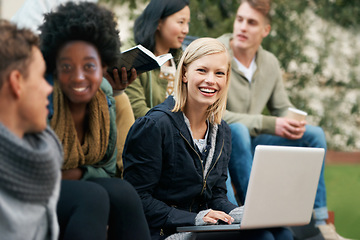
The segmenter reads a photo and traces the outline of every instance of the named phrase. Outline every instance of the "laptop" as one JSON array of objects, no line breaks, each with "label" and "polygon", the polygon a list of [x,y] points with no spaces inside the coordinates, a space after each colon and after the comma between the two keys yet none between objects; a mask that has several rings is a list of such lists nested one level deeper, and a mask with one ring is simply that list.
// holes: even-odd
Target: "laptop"
[{"label": "laptop", "polygon": [[240,224],[229,224],[177,227],[177,232],[225,231],[247,229],[264,228],[284,226],[299,226],[308,224],[310,222],[325,151],[323,148],[272,146],[258,145],[255,150],[252,168],[249,181],[247,193],[244,205],[244,211],[242,220]]}]

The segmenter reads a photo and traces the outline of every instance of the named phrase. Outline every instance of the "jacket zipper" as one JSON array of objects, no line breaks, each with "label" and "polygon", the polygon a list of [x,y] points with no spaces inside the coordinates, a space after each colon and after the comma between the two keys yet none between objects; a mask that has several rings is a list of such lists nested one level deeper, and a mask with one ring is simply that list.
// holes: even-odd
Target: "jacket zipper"
[{"label": "jacket zipper", "polygon": [[[205,176],[204,175],[204,168],[202,163],[201,158],[199,154],[197,152],[193,147],[183,135],[180,131],[180,134],[182,137],[187,143],[194,152],[195,152],[199,159],[200,163],[200,164],[202,167],[202,176]],[[203,188],[201,192],[201,194],[202,194],[204,187],[206,184],[206,180],[205,182],[203,177],[202,177],[203,183]],[[194,198],[190,206],[189,210],[191,213],[193,202],[194,204]]]},{"label": "jacket zipper", "polygon": [[[214,164],[213,163],[211,170],[210,168],[205,178],[205,184],[210,173],[213,169],[218,161],[222,153],[223,148],[224,144],[224,139],[222,145],[222,146],[219,154]],[[201,194],[202,194],[205,189],[206,189],[206,185],[204,185],[204,188]]]},{"label": "jacket zipper", "polygon": [[[211,169],[209,169],[209,170],[204,180],[204,177],[203,180],[203,187],[201,192],[200,194],[201,196],[206,188],[206,182],[208,177],[210,173],[213,169],[218,161],[222,153],[223,148],[224,144],[224,139],[222,145],[222,146],[219,154],[216,160]],[[202,167],[202,173],[204,176],[204,168],[202,163],[201,158],[197,152],[184,136],[183,136],[181,132],[180,134],[190,147],[197,155],[200,161],[200,163]],[[189,210],[191,213],[192,206],[194,202],[194,200],[193,200]]]},{"label": "jacket zipper", "polygon": [[200,155],[199,155],[195,149],[193,147],[188,141],[182,134],[181,132],[180,134],[190,147],[196,154],[198,157],[200,161],[202,168],[202,173],[204,176],[204,170]]}]

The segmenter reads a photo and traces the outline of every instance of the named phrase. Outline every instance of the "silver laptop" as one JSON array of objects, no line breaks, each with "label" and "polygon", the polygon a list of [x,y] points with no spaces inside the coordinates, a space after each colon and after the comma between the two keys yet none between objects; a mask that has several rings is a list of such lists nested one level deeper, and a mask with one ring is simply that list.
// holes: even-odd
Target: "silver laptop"
[{"label": "silver laptop", "polygon": [[305,225],[310,222],[317,188],[324,156],[325,152],[323,148],[291,147],[258,145],[255,150],[254,158],[246,197],[244,207],[244,212],[241,224],[234,224],[195,226],[186,226],[177,228],[178,232],[221,231],[261,228],[284,226],[296,226]]}]

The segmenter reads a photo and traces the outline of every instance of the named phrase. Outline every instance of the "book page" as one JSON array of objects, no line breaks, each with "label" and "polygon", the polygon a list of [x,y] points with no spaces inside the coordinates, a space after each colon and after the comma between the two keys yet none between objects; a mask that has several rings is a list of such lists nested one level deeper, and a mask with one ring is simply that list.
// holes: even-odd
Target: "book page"
[{"label": "book page", "polygon": [[166,54],[156,57],[152,52],[140,45],[138,45],[125,51],[121,54],[118,68],[125,67],[129,72],[132,67],[136,69],[138,74],[158,68],[173,57],[170,53]]}]

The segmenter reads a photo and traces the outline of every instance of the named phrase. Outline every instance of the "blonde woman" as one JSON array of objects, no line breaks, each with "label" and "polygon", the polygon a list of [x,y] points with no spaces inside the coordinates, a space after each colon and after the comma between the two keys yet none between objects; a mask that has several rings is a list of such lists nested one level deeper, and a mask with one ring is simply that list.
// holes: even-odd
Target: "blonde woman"
[{"label": "blonde woman", "polygon": [[[231,134],[228,125],[221,119],[226,103],[227,91],[229,84],[230,61],[226,48],[217,40],[210,38],[200,38],[191,43],[185,51],[179,63],[175,80],[175,97],[170,96],[161,104],[150,110],[144,117],[137,119],[130,130],[125,144],[123,157],[125,170],[124,178],[136,188],[141,198],[151,233],[153,239],[210,239],[219,239],[219,234],[230,239],[275,239],[270,231],[264,230],[233,232],[192,234],[188,233],[176,233],[176,226],[192,225],[215,224],[220,221],[230,224],[241,221],[242,209],[229,202],[226,196],[226,189],[227,169],[231,151]],[[291,239],[291,233],[279,228],[275,230],[284,235],[284,239]]]}]

